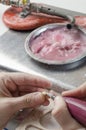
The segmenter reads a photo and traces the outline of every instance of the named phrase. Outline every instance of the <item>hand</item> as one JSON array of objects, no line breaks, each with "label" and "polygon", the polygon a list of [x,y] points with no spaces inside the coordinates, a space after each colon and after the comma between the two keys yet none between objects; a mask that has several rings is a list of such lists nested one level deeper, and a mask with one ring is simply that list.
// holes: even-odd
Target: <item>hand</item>
[{"label": "hand", "polygon": [[66,91],[65,91],[61,94],[64,96],[69,96],[83,99],[86,99],[86,82],[84,83],[78,87],[72,90]]},{"label": "hand", "polygon": [[[84,130],[86,129],[82,126],[74,119],[73,118],[70,114],[67,108],[66,104],[64,100],[61,96],[59,96],[55,98],[55,104],[54,108],[52,112],[52,114],[55,118],[59,124],[60,124],[63,129],[64,130]],[[83,84],[79,87],[73,90],[65,91],[62,93],[62,96],[67,96],[79,98],[86,99],[86,83]]]},{"label": "hand", "polygon": [[43,104],[47,101],[46,100],[44,96],[40,91],[44,91],[42,90],[49,88],[51,84],[45,79],[38,76],[30,75],[32,74],[18,73],[0,73],[0,129],[4,128],[7,123],[18,110],[25,108],[30,108],[35,107],[39,105]]}]

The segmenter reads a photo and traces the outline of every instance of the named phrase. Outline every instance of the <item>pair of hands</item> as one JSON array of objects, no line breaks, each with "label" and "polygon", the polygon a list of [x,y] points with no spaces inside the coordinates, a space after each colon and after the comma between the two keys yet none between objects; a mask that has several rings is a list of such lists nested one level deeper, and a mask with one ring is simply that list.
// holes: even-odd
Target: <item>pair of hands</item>
[{"label": "pair of hands", "polygon": [[83,127],[85,126],[80,125],[71,115],[68,110],[65,102],[63,98],[62,97],[64,96],[68,97],[66,96],[77,98],[84,100],[86,100],[86,83],[83,84],[77,88],[76,89],[62,92],[62,96],[60,96],[56,97],[55,102],[54,111],[53,109],[52,113],[55,118],[59,123],[63,129],[64,130],[86,130],[86,128]]},{"label": "pair of hands", "polygon": [[[29,74],[21,73],[0,73],[0,130],[4,128],[5,126],[15,113],[21,109],[28,108],[32,108],[41,105],[45,105],[49,102],[48,101],[45,97],[41,92],[42,90],[43,92],[45,88],[46,89],[50,88],[51,84],[50,82],[45,79],[38,76],[33,75]],[[52,114],[62,127],[65,130],[84,130],[84,128],[77,122],[72,118],[67,109],[66,104],[61,96],[59,96],[55,98],[55,105],[53,111],[52,109]],[[74,90],[65,92],[62,93],[63,96],[69,96],[76,97],[74,96],[81,98],[86,98],[86,84],[85,84]],[[66,121],[65,119],[66,116]]]}]

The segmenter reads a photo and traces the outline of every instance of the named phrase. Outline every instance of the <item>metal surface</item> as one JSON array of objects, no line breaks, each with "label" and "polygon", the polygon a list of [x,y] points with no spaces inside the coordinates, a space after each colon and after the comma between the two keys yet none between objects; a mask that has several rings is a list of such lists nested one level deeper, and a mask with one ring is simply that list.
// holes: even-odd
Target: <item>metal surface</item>
[{"label": "metal surface", "polygon": [[[11,69],[14,68],[14,70],[27,72],[40,74],[49,78],[53,80],[56,85],[54,86],[60,86],[59,88],[61,88],[69,89],[74,88],[70,86],[74,86],[75,87],[86,81],[86,62],[81,66],[77,68],[70,70],[62,70],[55,66],[55,67],[47,65],[39,64],[41,63],[36,62],[29,57],[25,51],[24,47],[24,43],[26,38],[30,32],[18,32],[10,30],[1,37],[0,38],[0,55],[1,55],[0,59],[0,63],[3,67],[4,64],[4,67],[11,68]],[[57,85],[57,81],[59,84],[61,85]],[[64,84],[69,84],[68,86]],[[60,91],[59,90],[57,87],[58,91]],[[62,85],[62,88],[61,87]]]},{"label": "metal surface", "polygon": [[[59,24],[61,23],[57,24],[59,23],[54,24],[56,23],[52,24],[49,24],[41,27],[35,30],[31,33],[30,34],[26,39],[25,44],[25,49],[27,53],[28,54],[35,60],[42,63],[50,65],[57,65],[60,69],[60,66],[62,70],[62,68],[69,69],[74,68],[80,65],[85,62],[86,58],[86,52],[82,52],[84,53],[78,56],[76,57],[78,58],[74,58],[70,60],[62,61],[57,61],[59,60],[55,61],[43,59],[39,57],[38,57],[32,52],[30,47],[31,43],[31,41],[33,41],[36,37],[41,36],[39,35],[49,29],[54,29],[60,27],[64,27],[67,25],[64,23]],[[74,28],[77,29],[79,28]],[[86,29],[85,32],[86,34]],[[82,31],[81,29],[80,31]],[[84,33],[83,34],[84,36]]]},{"label": "metal surface", "polygon": [[50,15],[58,16],[63,18],[67,20],[68,20],[71,25],[72,26],[66,26],[70,29],[69,27],[70,27],[74,26],[75,22],[75,18],[73,16],[65,14],[66,13],[62,13],[55,8],[49,5],[43,4],[34,3],[30,3],[30,1],[28,1],[24,6],[23,4],[23,9],[21,13],[20,12],[20,16],[24,18],[28,16],[30,14],[32,13],[30,12],[42,13]]},{"label": "metal surface", "polygon": [[73,26],[75,23],[75,18],[73,16],[62,13],[53,7],[49,6],[51,5],[39,4],[35,3],[31,3],[30,6],[31,11],[38,12],[39,13],[43,13],[51,15],[53,15],[57,16],[62,17],[67,20],[69,20],[69,21]]},{"label": "metal surface", "polygon": [[75,23],[75,18],[73,17],[60,12],[57,11],[59,10],[57,10],[53,7],[49,5],[43,4],[34,3],[30,3],[30,0],[15,0],[17,1],[13,0],[2,0],[0,2],[3,3],[1,4],[10,5],[16,8],[21,8],[19,7],[23,8],[23,9],[20,14],[20,16],[24,18],[28,16],[30,14],[32,13],[30,12],[42,13],[52,15],[63,17],[65,19],[70,21],[71,25],[74,25]]}]

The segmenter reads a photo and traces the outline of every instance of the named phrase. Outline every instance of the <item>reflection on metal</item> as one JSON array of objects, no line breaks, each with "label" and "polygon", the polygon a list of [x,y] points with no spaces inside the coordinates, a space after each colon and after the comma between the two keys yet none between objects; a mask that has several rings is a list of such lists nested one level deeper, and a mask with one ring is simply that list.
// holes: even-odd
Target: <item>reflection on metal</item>
[{"label": "reflection on metal", "polygon": [[72,89],[76,87],[71,85],[70,85],[63,82],[59,80],[56,80],[52,78],[50,78],[42,74],[32,70],[33,69],[30,69],[27,67],[19,63],[18,61],[8,57],[9,56],[3,55],[5,54],[0,54],[0,66],[7,70],[7,71],[11,71],[14,72],[12,71],[16,72],[14,71],[19,72],[23,72],[36,75],[43,77],[47,79],[51,82],[51,87],[49,88],[58,92],[62,92],[64,90]]},{"label": "reflection on metal", "polygon": [[32,70],[31,70],[28,68],[19,63],[18,61],[8,57],[7,55],[1,54],[0,55],[0,66],[7,69],[8,70],[13,71],[24,72],[34,74],[41,75],[37,73]]}]

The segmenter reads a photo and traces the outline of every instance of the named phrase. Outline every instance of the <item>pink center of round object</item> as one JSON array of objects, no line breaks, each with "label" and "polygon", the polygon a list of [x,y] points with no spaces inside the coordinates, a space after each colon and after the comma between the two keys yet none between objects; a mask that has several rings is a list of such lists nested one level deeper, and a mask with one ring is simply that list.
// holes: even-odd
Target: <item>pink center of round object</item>
[{"label": "pink center of round object", "polygon": [[36,56],[43,59],[47,60],[58,61],[64,61],[74,59],[78,57],[79,55],[83,54],[86,50],[86,38],[85,34],[81,32],[81,31],[74,28],[73,28],[69,30],[65,27],[60,27],[53,29],[49,29],[43,32],[38,36],[34,38],[31,42],[30,46],[31,50],[35,55]]}]

